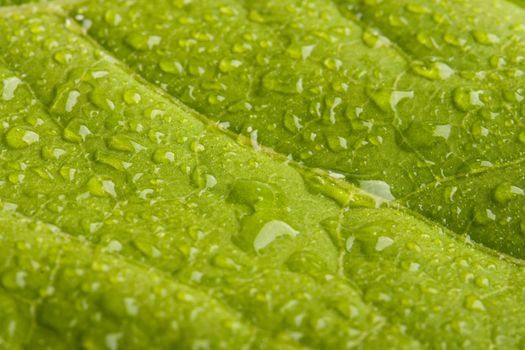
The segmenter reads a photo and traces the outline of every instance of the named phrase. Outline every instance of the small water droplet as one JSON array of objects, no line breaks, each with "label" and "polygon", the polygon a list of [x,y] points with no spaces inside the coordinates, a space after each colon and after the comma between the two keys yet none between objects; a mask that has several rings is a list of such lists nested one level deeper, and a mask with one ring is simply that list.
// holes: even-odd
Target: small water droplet
[{"label": "small water droplet", "polygon": [[348,142],[346,138],[340,136],[330,135],[327,138],[328,145],[331,150],[335,152],[338,152],[343,151],[348,149]]},{"label": "small water droplet", "polygon": [[166,73],[176,74],[178,73],[180,74],[184,72],[184,68],[181,63],[172,60],[166,59],[161,59],[159,63],[159,66],[162,71]]},{"label": "small water droplet", "polygon": [[362,35],[362,39],[363,41],[368,47],[373,48],[379,48],[385,46],[389,46],[390,42],[387,38],[376,33],[374,33],[370,31],[364,31]]},{"label": "small water droplet", "polygon": [[241,66],[242,66],[243,62],[239,60],[235,59],[223,58],[219,63],[219,68],[221,72],[226,73],[233,71]]},{"label": "small water droplet", "polygon": [[480,97],[484,92],[480,90],[473,90],[468,88],[462,87],[458,87],[453,92],[453,101],[455,106],[460,110],[464,112],[468,112],[470,110],[474,108],[479,107],[484,105]]},{"label": "small water droplet", "polygon": [[473,215],[473,219],[476,224],[481,225],[486,225],[496,220],[496,216],[493,211],[488,208],[480,207],[476,207],[474,210]]},{"label": "small water droplet", "polygon": [[459,38],[456,36],[450,33],[446,33],[443,38],[445,42],[453,46],[459,47],[463,46],[466,42],[466,40],[464,39]]},{"label": "small water droplet", "polygon": [[326,58],[323,62],[324,66],[329,69],[332,70],[339,70],[341,67],[343,63],[341,60],[334,58]]},{"label": "small water droplet", "polygon": [[53,56],[53,57],[58,63],[65,64],[69,64],[71,61],[73,57],[73,55],[68,51],[57,51]]},{"label": "small water droplet", "polygon": [[277,220],[273,220],[266,223],[261,229],[255,238],[253,245],[256,252],[258,252],[274,242],[275,239],[282,236],[288,236],[294,238],[300,233],[294,229],[286,223],[282,221]]},{"label": "small water droplet", "polygon": [[518,187],[514,186],[510,183],[504,182],[497,186],[494,190],[492,194],[495,201],[501,204],[504,204],[508,202],[519,195],[525,195],[525,191]]},{"label": "small water droplet", "polygon": [[115,189],[115,185],[113,181],[109,179],[97,176],[93,176],[88,180],[87,187],[89,192],[94,195],[100,197],[111,197],[116,198],[117,194]]},{"label": "small water droplet", "polygon": [[455,72],[451,67],[444,63],[438,62],[432,62],[429,67],[422,64],[414,64],[412,68],[415,73],[428,79],[433,80],[445,80],[452,76]]},{"label": "small water droplet", "polygon": [[127,44],[132,48],[136,50],[144,50],[149,49],[149,38],[147,35],[140,33],[135,32],[128,35],[125,39],[126,44]]},{"label": "small water droplet", "polygon": [[141,101],[142,97],[141,96],[137,91],[133,90],[128,90],[124,92],[123,97],[125,102],[129,105],[137,104]]},{"label": "small water droplet", "polygon": [[485,45],[490,45],[495,44],[500,42],[500,41],[499,37],[494,34],[482,31],[473,31],[472,34],[475,40],[479,43]]},{"label": "small water droplet", "polygon": [[467,309],[474,311],[485,311],[485,307],[482,301],[475,296],[471,295],[470,295],[465,298],[465,304],[464,304]]},{"label": "small water droplet", "polygon": [[175,158],[175,154],[172,151],[164,149],[157,149],[153,154],[153,161],[157,163],[169,163],[174,162]]},{"label": "small water droplet", "polygon": [[108,147],[113,150],[125,152],[130,152],[130,153],[135,151],[135,148],[131,139],[126,136],[122,135],[114,135],[116,136],[112,136],[108,143]]},{"label": "small water droplet", "polygon": [[75,143],[78,143],[86,140],[86,137],[91,134],[92,134],[88,127],[84,123],[81,119],[72,119],[63,130],[63,138],[67,141]]},{"label": "small water droplet", "polygon": [[34,143],[39,141],[39,135],[33,131],[18,127],[14,127],[9,130],[6,135],[6,142],[9,147],[17,149],[24,148]]},{"label": "small water droplet", "polygon": [[285,74],[279,73],[275,71],[265,75],[262,80],[263,87],[271,91],[287,94],[295,94],[299,93],[298,88],[298,83],[299,79],[297,77]]}]

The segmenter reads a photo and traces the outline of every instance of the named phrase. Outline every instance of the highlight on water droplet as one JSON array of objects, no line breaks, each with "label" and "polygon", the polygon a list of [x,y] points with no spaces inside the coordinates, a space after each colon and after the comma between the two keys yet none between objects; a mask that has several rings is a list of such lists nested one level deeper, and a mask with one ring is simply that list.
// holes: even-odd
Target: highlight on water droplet
[{"label": "highlight on water droplet", "polygon": [[17,77],[11,77],[3,80],[3,86],[2,99],[7,101],[13,99],[16,88],[23,82]]},{"label": "highlight on water droplet", "polygon": [[360,180],[359,183],[360,188],[364,191],[374,196],[374,198],[376,201],[376,206],[379,207],[382,203],[390,201],[395,200],[395,198],[391,192],[390,185],[384,181],[378,180]]}]

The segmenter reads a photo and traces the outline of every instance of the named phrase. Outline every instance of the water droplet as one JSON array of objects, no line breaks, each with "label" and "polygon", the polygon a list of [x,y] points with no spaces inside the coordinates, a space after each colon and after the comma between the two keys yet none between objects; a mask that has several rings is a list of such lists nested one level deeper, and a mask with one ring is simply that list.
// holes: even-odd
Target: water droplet
[{"label": "water droplet", "polygon": [[380,206],[384,202],[395,200],[395,198],[391,192],[390,185],[383,181],[379,180],[362,180],[358,182],[362,190],[375,196],[376,202],[376,206]]},{"label": "water droplet", "polygon": [[225,58],[221,60],[219,64],[219,68],[221,72],[226,73],[230,72],[240,67],[243,63],[241,60],[232,59]]},{"label": "water droplet", "polygon": [[453,46],[459,47],[463,46],[466,42],[466,40],[464,39],[459,38],[453,34],[447,33],[443,37],[445,42]]},{"label": "water droplet", "polygon": [[125,38],[125,42],[132,48],[136,50],[144,50],[149,49],[149,38],[148,36],[141,33],[131,33]]},{"label": "water droplet", "polygon": [[485,307],[482,301],[475,296],[471,295],[470,295],[465,298],[465,304],[464,304],[467,309],[474,311],[485,311]]},{"label": "water droplet", "polygon": [[254,210],[264,208],[271,208],[275,205],[276,197],[275,190],[268,184],[253,180],[240,179],[235,181],[235,183],[229,195],[229,199],[237,203],[251,206]]},{"label": "water droplet", "polygon": [[117,26],[121,23],[122,19],[121,15],[112,10],[109,10],[105,12],[104,17],[104,19],[108,25]]},{"label": "water droplet", "polygon": [[133,152],[136,150],[131,139],[126,136],[122,135],[114,135],[116,136],[112,136],[108,143],[108,147],[113,150],[125,152]]},{"label": "water droplet", "polygon": [[324,66],[329,69],[332,70],[339,70],[343,63],[341,60],[334,58],[326,58],[323,62]]},{"label": "water droplet", "polygon": [[114,182],[108,179],[101,177],[97,176],[93,176],[88,180],[87,187],[90,193],[96,196],[101,197],[111,197],[116,198],[117,194],[115,190],[115,186]]},{"label": "water droplet", "polygon": [[258,252],[274,242],[275,239],[282,236],[288,236],[294,238],[300,233],[294,229],[286,223],[282,221],[277,220],[273,220],[266,223],[261,229],[257,235],[253,243],[253,246],[256,252]]},{"label": "water droplet", "polygon": [[369,47],[372,48],[379,48],[385,46],[387,46],[391,43],[388,39],[383,36],[379,35],[379,34],[368,31],[364,31],[362,37],[363,42]]},{"label": "water droplet", "polygon": [[290,111],[287,111],[284,116],[283,121],[283,123],[286,129],[293,133],[295,133],[299,131],[302,127],[302,123],[301,119]]},{"label": "water droplet", "polygon": [[150,258],[157,258],[161,256],[162,254],[160,250],[147,240],[137,238],[132,241],[133,246],[138,249],[141,253]]},{"label": "water droplet", "polygon": [[482,288],[487,288],[490,286],[489,279],[485,277],[476,277],[474,280],[474,284],[479,287]]},{"label": "water droplet", "polygon": [[172,151],[164,149],[157,149],[153,154],[153,161],[157,163],[169,163],[174,162],[175,158],[175,154]]},{"label": "water droplet", "polygon": [[429,33],[425,32],[418,32],[416,36],[416,40],[421,44],[430,49],[436,49],[439,47],[438,46],[435,40]]},{"label": "water droplet", "polygon": [[216,254],[211,260],[212,265],[218,267],[222,269],[233,270],[237,270],[241,267],[235,260],[230,257],[220,254]]},{"label": "water droplet", "polygon": [[126,92],[125,90],[123,97],[125,102],[129,105],[137,104],[141,101],[142,97],[141,96],[137,91],[131,90],[127,90]]},{"label": "water droplet", "polygon": [[500,42],[500,41],[499,37],[493,34],[482,31],[473,31],[472,34],[475,40],[479,43],[485,45],[490,45],[495,44]]},{"label": "water droplet", "polygon": [[428,79],[433,80],[445,80],[452,76],[455,72],[451,67],[444,63],[438,62],[434,62],[429,66],[425,66],[422,64],[415,64],[412,68],[415,73]]},{"label": "water droplet", "polygon": [[73,56],[70,52],[66,51],[57,51],[53,56],[53,57],[58,63],[65,64],[69,64],[71,61],[73,57]]},{"label": "water droplet", "polygon": [[474,90],[463,87],[458,87],[453,92],[453,101],[455,106],[460,110],[464,112],[467,112],[472,109],[484,105],[484,104],[480,98],[484,91]]},{"label": "water droplet", "polygon": [[473,219],[476,224],[482,225],[486,225],[496,220],[496,216],[493,212],[493,211],[487,208],[479,207],[478,207],[474,209],[473,215]]},{"label": "water droplet", "polygon": [[288,74],[282,74],[282,72],[272,71],[274,72],[269,73],[264,76],[262,81],[263,87],[271,91],[287,94],[295,94],[299,93],[298,88],[298,83],[299,79],[296,77]]},{"label": "water droplet", "polygon": [[327,140],[329,148],[335,152],[338,152],[343,151],[348,149],[348,143],[346,138],[338,136],[332,135],[331,135],[327,137]]},{"label": "water droplet", "polygon": [[412,91],[392,91],[391,94],[389,102],[390,102],[390,107],[395,111],[397,106],[402,100],[406,99],[410,99],[414,98],[414,92]]},{"label": "water droplet", "polygon": [[165,59],[161,59],[159,63],[159,67],[163,72],[168,73],[174,74],[179,73],[179,74],[184,72],[184,68],[181,63],[180,63],[176,61]]},{"label": "water droplet", "polygon": [[200,152],[204,151],[205,149],[204,145],[197,141],[193,141],[190,146],[190,148],[192,151],[197,153]]},{"label": "water droplet", "polygon": [[66,152],[64,149],[52,147],[52,146],[47,145],[43,147],[42,148],[41,153],[42,157],[46,160],[53,159],[58,159],[62,156],[66,154]]},{"label": "water droplet", "polygon": [[501,204],[505,204],[514,198],[519,195],[525,195],[525,191],[522,189],[511,184],[507,182],[503,182],[497,186],[494,190],[492,194],[495,201]]},{"label": "water droplet", "polygon": [[6,142],[9,147],[17,149],[24,148],[38,141],[39,141],[39,135],[33,131],[18,127],[14,127],[9,130],[6,135]]},{"label": "water droplet", "polygon": [[86,137],[92,133],[84,123],[82,120],[77,119],[73,119],[68,123],[66,127],[63,131],[63,138],[67,141],[75,143],[78,143],[86,140]]},{"label": "water droplet", "polygon": [[117,170],[124,171],[128,166],[129,168],[130,163],[127,163],[117,158],[116,158],[109,154],[102,151],[97,151],[94,158],[96,162],[109,166]]}]

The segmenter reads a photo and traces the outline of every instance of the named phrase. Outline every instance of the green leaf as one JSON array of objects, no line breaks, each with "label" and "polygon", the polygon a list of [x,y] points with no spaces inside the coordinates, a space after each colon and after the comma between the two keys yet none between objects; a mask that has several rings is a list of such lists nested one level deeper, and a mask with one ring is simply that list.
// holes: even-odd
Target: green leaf
[{"label": "green leaf", "polygon": [[[525,11],[510,4],[499,5],[495,11],[487,1],[473,0],[450,5],[430,4],[426,1],[310,1],[201,1],[186,3],[133,1],[128,12],[120,2],[93,2],[75,11],[90,23],[89,34],[150,82],[157,84],[194,109],[217,121],[228,122],[232,131],[257,137],[258,142],[307,165],[344,174],[347,180],[370,190],[369,181],[382,181],[388,197],[441,223],[459,234],[466,234],[489,247],[520,258],[525,256],[525,237],[521,228],[525,183],[521,164],[525,151],[522,111],[522,90],[523,22]],[[519,193],[504,204],[493,200],[493,191],[503,182],[509,182]],[[139,37],[154,44],[138,47],[131,40]],[[475,23],[461,19],[476,13],[482,14]],[[492,213],[488,220],[479,220],[479,211]],[[107,17],[119,17],[117,24]]]},{"label": "green leaf", "polygon": [[[450,50],[445,59],[425,61],[420,48],[406,44],[413,35],[400,29],[388,39],[381,33],[382,11],[372,10],[375,24],[361,11],[375,5],[392,14],[406,6],[342,1],[198,1],[52,3],[0,8],[0,135],[0,228],[0,347],[46,349],[192,349],[399,348],[522,348],[525,344],[522,261],[503,254],[522,257],[523,169],[521,165],[520,101],[511,101],[504,87],[518,86],[520,77],[493,79],[491,74],[508,74],[508,70],[468,74],[458,61],[470,59]],[[508,4],[496,10],[518,20],[522,10]],[[466,15],[473,1],[445,10],[450,14]],[[411,5],[406,10],[428,18],[434,10]],[[506,32],[489,21],[478,26],[500,32],[503,51]],[[472,44],[475,60],[489,51]],[[472,61],[467,66],[486,72],[482,62]],[[469,238],[495,249],[490,251]]]}]

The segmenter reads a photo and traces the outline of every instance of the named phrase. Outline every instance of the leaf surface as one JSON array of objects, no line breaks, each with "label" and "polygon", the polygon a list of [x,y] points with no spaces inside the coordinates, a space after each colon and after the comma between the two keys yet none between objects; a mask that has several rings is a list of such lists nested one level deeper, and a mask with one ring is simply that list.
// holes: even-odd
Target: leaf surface
[{"label": "leaf surface", "polygon": [[[369,19],[355,20],[358,3],[310,1],[156,1],[118,2],[89,2],[85,4],[54,3],[0,8],[0,101],[1,123],[0,212],[0,347],[49,349],[222,348],[226,349],[369,348],[519,348],[524,346],[522,262],[472,242],[469,237],[499,251],[521,257],[523,238],[519,233],[522,207],[522,145],[510,118],[519,124],[518,102],[484,101],[472,111],[456,101],[468,80],[453,61],[438,61],[450,67],[449,76],[432,79],[417,72],[413,60],[367,25]],[[482,121],[490,132],[477,141],[471,124]],[[507,79],[490,82],[495,92],[498,87],[516,82]],[[483,107],[491,102],[497,116]]]}]

